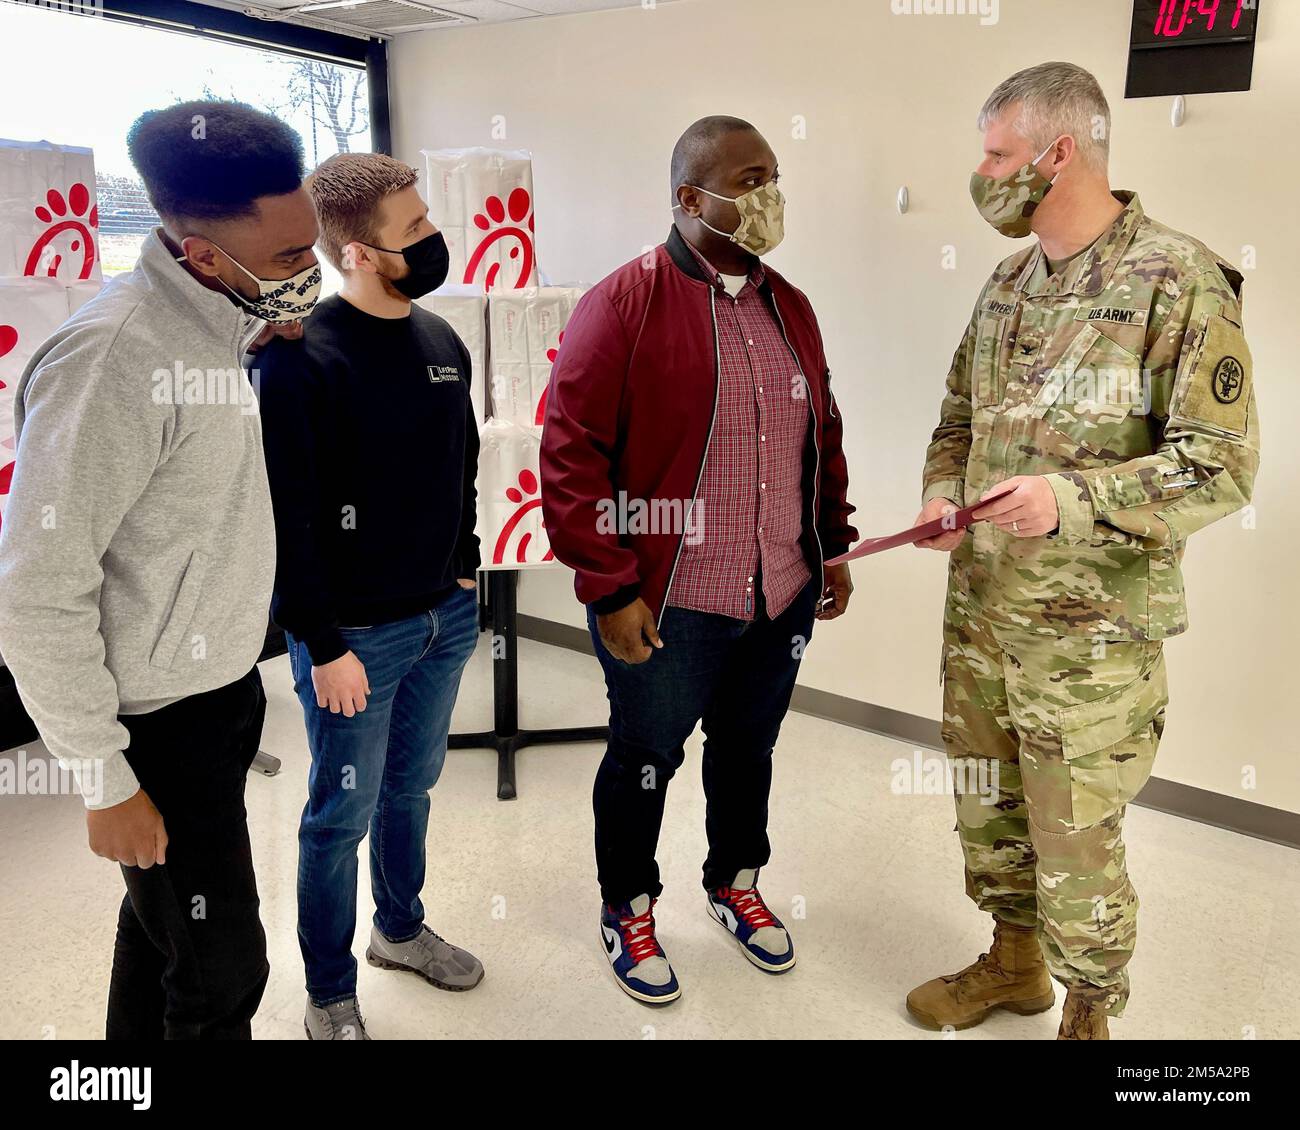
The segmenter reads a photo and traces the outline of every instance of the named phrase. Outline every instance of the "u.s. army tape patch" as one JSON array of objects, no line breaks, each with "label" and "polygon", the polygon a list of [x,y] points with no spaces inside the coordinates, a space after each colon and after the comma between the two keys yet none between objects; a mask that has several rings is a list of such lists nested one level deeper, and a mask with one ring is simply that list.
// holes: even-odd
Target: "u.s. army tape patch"
[{"label": "u.s. army tape patch", "polygon": [[1102,322],[1124,325],[1146,326],[1149,311],[1109,306],[1082,306],[1075,315],[1075,321]]}]

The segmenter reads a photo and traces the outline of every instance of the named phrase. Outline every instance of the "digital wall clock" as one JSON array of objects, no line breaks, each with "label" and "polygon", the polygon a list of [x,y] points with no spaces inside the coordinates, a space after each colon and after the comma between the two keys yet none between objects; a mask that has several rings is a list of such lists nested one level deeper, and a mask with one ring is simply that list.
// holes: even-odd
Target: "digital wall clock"
[{"label": "digital wall clock", "polygon": [[1126,97],[1141,97],[1250,90],[1260,0],[1134,0]]}]

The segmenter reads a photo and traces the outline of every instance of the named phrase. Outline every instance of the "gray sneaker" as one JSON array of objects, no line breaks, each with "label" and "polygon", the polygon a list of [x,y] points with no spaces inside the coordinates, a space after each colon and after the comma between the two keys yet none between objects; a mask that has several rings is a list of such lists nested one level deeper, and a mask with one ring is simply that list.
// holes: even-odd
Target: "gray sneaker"
[{"label": "gray sneaker", "polygon": [[353,996],[322,1007],[316,1005],[308,998],[304,1026],[309,1040],[370,1040],[360,1013],[357,996]]},{"label": "gray sneaker", "polygon": [[436,987],[451,991],[465,991],[478,985],[484,976],[483,965],[472,954],[447,942],[425,925],[414,939],[398,943],[389,940],[373,925],[366,955],[367,962],[376,967],[414,972]]}]

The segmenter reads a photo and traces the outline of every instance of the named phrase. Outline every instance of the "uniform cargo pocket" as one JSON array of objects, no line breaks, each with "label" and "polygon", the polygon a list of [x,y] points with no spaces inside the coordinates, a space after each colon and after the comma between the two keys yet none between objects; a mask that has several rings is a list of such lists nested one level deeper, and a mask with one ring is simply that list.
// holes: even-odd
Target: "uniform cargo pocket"
[{"label": "uniform cargo pocket", "polygon": [[194,550],[188,562],[166,622],[150,656],[150,665],[162,669],[171,669],[180,645],[192,623],[202,587],[206,565],[206,557]]},{"label": "uniform cargo pocket", "polygon": [[1060,710],[1062,751],[1069,770],[1073,826],[1077,829],[1087,828],[1109,817],[1134,798],[1149,778],[1164,723],[1164,712],[1168,699],[1165,659],[1161,650],[1139,678],[1104,697]]},{"label": "uniform cargo pocket", "polygon": [[1074,336],[1054,368],[1047,372],[1030,412],[1033,417],[1044,421],[1054,430],[1094,455],[1101,455],[1117,427],[1135,411],[1143,411],[1144,397],[1141,358],[1097,329],[1096,325],[1088,324]]},{"label": "uniform cargo pocket", "polygon": [[1253,364],[1250,352],[1240,328],[1220,315],[1208,316],[1193,358],[1181,377],[1171,418],[1187,420],[1227,435],[1240,438],[1247,434]]}]

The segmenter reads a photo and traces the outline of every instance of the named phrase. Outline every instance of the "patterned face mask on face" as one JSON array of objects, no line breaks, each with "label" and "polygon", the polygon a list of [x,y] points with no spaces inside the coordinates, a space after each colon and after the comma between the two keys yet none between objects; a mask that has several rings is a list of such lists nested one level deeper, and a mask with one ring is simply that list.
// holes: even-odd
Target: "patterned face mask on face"
[{"label": "patterned face mask on face", "polygon": [[999,178],[973,173],[970,180],[970,194],[980,213],[987,222],[1003,235],[1013,238],[1020,238],[1030,234],[1032,216],[1053,185],[1055,178],[1048,180],[1038,172],[1036,166],[1058,142],[1054,141],[1033,161],[1012,174]]},{"label": "patterned face mask on face", "polygon": [[[723,232],[708,224],[702,216],[697,217],[708,230],[741,246],[756,256],[761,257],[771,252],[783,241],[785,197],[773,181],[737,198],[729,198],[696,186],[689,186],[712,197],[735,205],[740,218],[739,224],[734,233]],[[674,210],[682,207],[677,203]]]},{"label": "patterned face mask on face", "polygon": [[[248,313],[269,323],[278,323],[301,320],[308,315],[318,300],[322,281],[322,274],[318,262],[287,279],[279,280],[265,280],[256,276],[221,248],[214,243],[240,270],[254,280],[259,289],[259,297],[251,299],[241,294],[222,280],[217,279],[243,306]],[[177,262],[184,262],[187,256],[177,256]]]}]

